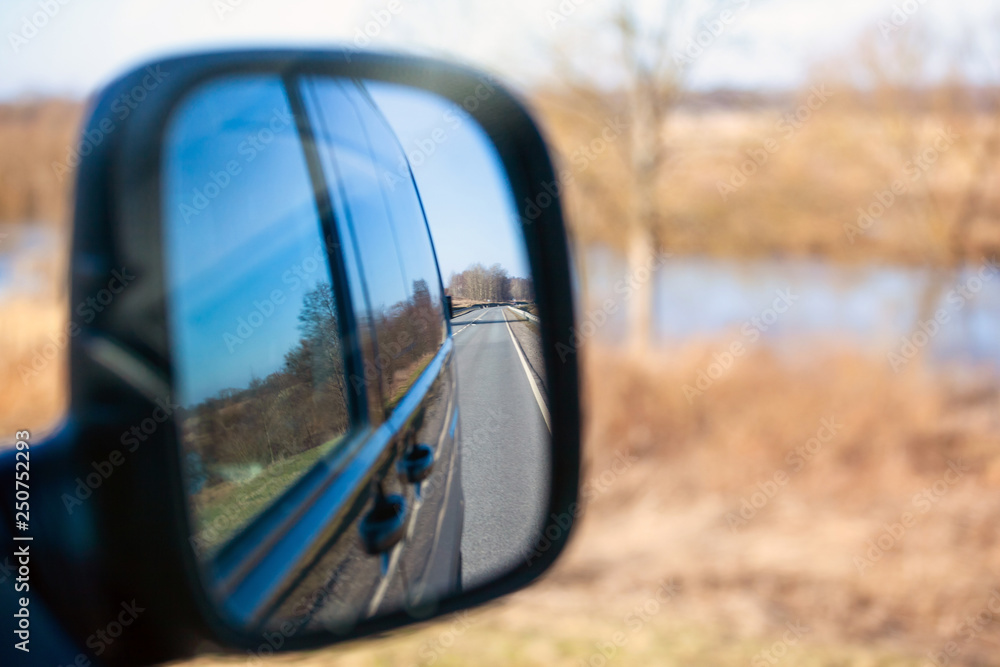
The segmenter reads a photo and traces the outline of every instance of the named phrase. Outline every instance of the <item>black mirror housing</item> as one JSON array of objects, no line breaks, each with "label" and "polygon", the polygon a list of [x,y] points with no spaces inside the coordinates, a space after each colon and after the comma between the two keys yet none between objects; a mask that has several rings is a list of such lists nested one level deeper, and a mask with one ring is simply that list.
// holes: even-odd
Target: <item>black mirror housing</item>
[{"label": "black mirror housing", "polygon": [[[255,652],[268,641],[264,635],[234,625],[220,611],[201,583],[199,565],[193,551],[181,460],[166,312],[160,188],[164,129],[177,103],[193,88],[222,75],[266,73],[285,77],[317,75],[399,83],[427,90],[460,104],[471,98],[478,102],[464,107],[486,132],[501,159],[520,214],[520,226],[532,272],[550,401],[552,457],[545,541],[532,558],[505,575],[427,608],[362,620],[343,633],[290,634],[282,639],[281,650],[305,649],[382,632],[483,603],[528,585],[552,565],[565,545],[576,517],[580,462],[580,406],[576,348],[571,337],[574,320],[569,252],[556,175],[542,136],[524,105],[493,78],[435,60],[346,51],[251,51],[182,56],[138,68],[109,85],[95,103],[83,136],[91,149],[79,166],[76,186],[72,259],[72,305],[107,290],[115,295],[109,303],[94,308],[70,338],[70,409],[65,426],[46,443],[32,443],[32,510],[43,519],[33,523],[32,589],[78,646],[120,612],[123,604],[140,609],[121,639],[102,647],[106,664],[145,664],[180,658],[213,648]],[[2,453],[3,475],[13,479],[13,452]],[[445,297],[446,314],[453,316],[452,298]],[[123,280],[130,288],[114,292]]]}]

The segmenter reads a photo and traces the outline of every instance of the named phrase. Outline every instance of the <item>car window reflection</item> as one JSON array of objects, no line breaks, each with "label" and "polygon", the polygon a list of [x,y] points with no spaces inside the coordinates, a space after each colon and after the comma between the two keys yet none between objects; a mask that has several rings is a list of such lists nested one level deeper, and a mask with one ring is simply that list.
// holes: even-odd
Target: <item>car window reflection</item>
[{"label": "car window reflection", "polygon": [[213,84],[192,94],[175,114],[165,144],[164,224],[166,241],[166,275],[175,380],[180,392],[182,443],[196,549],[207,557],[265,509],[328,452],[336,448],[350,428],[339,311],[321,226],[298,132],[282,84],[277,77],[242,77]]},{"label": "car window reflection", "polygon": [[[365,364],[366,380],[379,388],[377,398],[386,414],[390,413],[430,361],[447,333],[442,308],[442,292],[432,245],[420,202],[402,151],[381,115],[358,83],[328,79],[313,79],[302,86],[316,131],[317,141],[328,167],[327,174],[344,230],[354,241],[361,270],[366,279],[371,327],[376,342]],[[402,169],[407,176],[403,179],[392,175]]]}]

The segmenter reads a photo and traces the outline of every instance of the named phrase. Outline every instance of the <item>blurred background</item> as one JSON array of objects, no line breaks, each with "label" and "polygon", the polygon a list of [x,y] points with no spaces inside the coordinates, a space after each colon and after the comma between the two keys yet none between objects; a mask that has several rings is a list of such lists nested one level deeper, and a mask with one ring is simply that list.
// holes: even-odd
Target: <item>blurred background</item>
[{"label": "blurred background", "polygon": [[[90,95],[117,73],[155,57],[188,50],[270,45],[396,50],[456,59],[495,74],[521,94],[545,130],[556,158],[572,236],[586,412],[584,518],[566,556],[541,583],[508,599],[374,642],[273,659],[261,654],[198,660],[199,665],[241,663],[380,665],[975,665],[1000,664],[1000,269],[1000,2],[902,0],[663,2],[588,0],[481,2],[394,0],[346,2],[238,0],[5,2],[0,17],[0,391],[0,433],[54,427],[65,409],[66,350],[71,320],[83,315],[67,299],[67,252],[74,170],[89,146],[77,136]],[[547,203],[520,202],[524,215]]]}]

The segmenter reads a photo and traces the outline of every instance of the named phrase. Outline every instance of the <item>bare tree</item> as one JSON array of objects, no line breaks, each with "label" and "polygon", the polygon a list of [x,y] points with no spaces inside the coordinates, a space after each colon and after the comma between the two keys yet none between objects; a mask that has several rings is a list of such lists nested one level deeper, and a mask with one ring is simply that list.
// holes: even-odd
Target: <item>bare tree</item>
[{"label": "bare tree", "polygon": [[[302,347],[309,350],[313,367],[312,372],[314,378],[327,384],[336,394],[343,405],[347,404],[342,344],[340,336],[336,299],[330,283],[320,283],[304,296],[302,310],[299,315],[299,329],[302,335]],[[286,355],[286,365],[290,361]]]},{"label": "bare tree", "polygon": [[[582,202],[575,212],[592,217],[589,222],[601,227],[614,226],[623,241],[623,250],[632,276],[643,269],[662,246],[669,245],[669,226],[660,206],[674,154],[665,137],[666,126],[684,91],[687,71],[694,58],[686,51],[685,30],[691,24],[694,3],[684,0],[673,0],[660,4],[656,14],[641,12],[638,0],[620,0],[612,11],[611,53],[596,48],[590,39],[575,49],[563,42],[557,56],[560,85],[571,110],[563,114],[581,119],[596,132],[603,132],[610,120],[626,130],[620,140],[611,138],[621,163],[598,173],[581,167],[576,175],[576,192]],[[632,281],[636,288],[628,302],[629,348],[640,355],[649,347],[652,319],[652,281]],[[600,70],[611,83],[602,89],[593,75]],[[599,58],[602,66],[597,66],[592,58]]]},{"label": "bare tree", "polygon": [[[887,181],[895,177],[901,164],[911,164],[915,157],[931,150],[931,132],[954,128],[956,146],[947,150],[968,157],[968,169],[945,168],[939,164],[952,156],[933,154],[934,167],[924,166],[925,172],[891,216],[898,225],[891,239],[901,246],[910,238],[921,237],[922,260],[931,275],[921,293],[916,315],[917,323],[932,317],[946,291],[959,279],[960,271],[984,249],[973,237],[976,222],[991,215],[988,185],[994,178],[1000,155],[1000,93],[997,88],[996,54],[985,53],[968,28],[961,47],[943,52],[927,47],[935,43],[930,27],[915,19],[904,28],[891,34],[888,41],[873,31],[862,40],[856,76],[869,91],[867,102],[886,139],[896,151],[885,172]],[[970,78],[967,65],[971,61],[990,65],[994,79],[985,85]],[[935,67],[940,67],[943,59],[950,59],[944,79],[932,80]]]},{"label": "bare tree", "polygon": [[483,302],[497,302],[513,300],[533,300],[534,294],[531,279],[512,277],[502,265],[495,263],[487,269],[477,262],[461,273],[452,273],[448,290],[451,296]]},{"label": "bare tree", "polygon": [[253,375],[248,386],[248,391],[252,405],[251,409],[246,410],[247,416],[256,422],[268,457],[268,463],[273,465],[276,460],[276,409],[274,397],[271,393],[268,383]]}]

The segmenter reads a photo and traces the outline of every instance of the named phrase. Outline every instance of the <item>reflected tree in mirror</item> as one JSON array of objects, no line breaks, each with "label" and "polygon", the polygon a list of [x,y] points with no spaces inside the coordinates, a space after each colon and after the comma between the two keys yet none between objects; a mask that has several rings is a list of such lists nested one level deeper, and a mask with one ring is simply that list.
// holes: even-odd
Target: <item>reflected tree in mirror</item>
[{"label": "reflected tree in mirror", "polygon": [[211,85],[193,94],[177,112],[167,141],[165,227],[175,373],[182,397],[182,444],[194,530],[192,542],[202,557],[209,556],[256,517],[337,444],[351,427],[338,303],[332,287],[327,249],[291,107],[279,78],[245,77]]},{"label": "reflected tree in mirror", "polygon": [[450,595],[477,587],[538,558],[549,495],[551,452],[547,386],[533,282],[509,181],[495,147],[467,110],[435,95],[401,85],[323,77],[232,76],[198,87],[177,108],[165,139],[163,193],[166,280],[174,385],[181,404],[181,443],[194,545],[212,596],[228,616],[249,627],[347,631],[360,620],[399,610],[422,614]]}]

